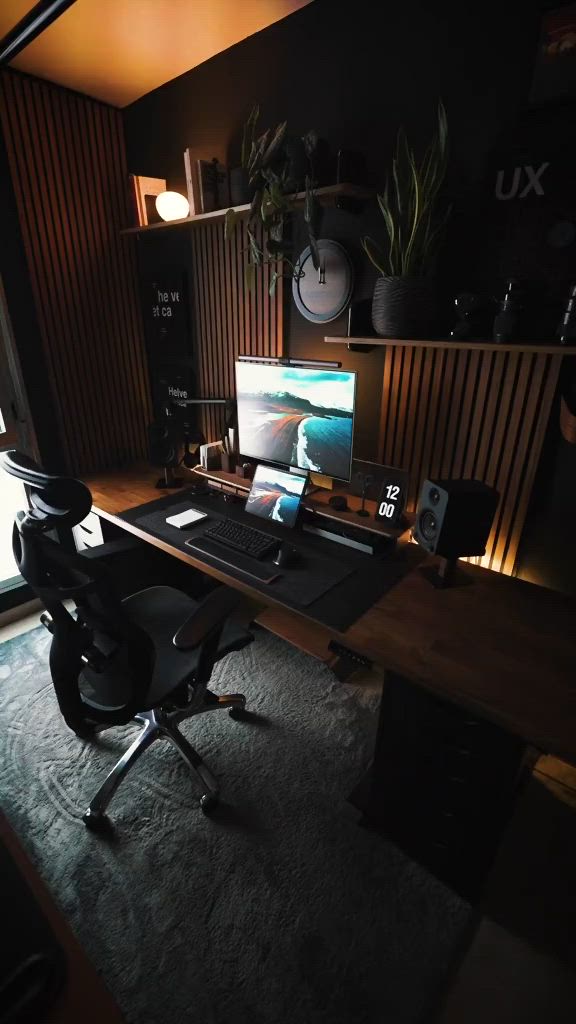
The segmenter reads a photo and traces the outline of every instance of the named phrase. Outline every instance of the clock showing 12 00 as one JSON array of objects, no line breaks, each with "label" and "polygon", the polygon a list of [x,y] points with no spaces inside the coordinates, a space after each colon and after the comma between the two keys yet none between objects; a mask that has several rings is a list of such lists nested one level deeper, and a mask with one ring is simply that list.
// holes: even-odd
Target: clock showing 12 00
[{"label": "clock showing 12 00", "polygon": [[408,473],[404,470],[387,467],[382,477],[380,492],[376,505],[375,518],[380,521],[390,526],[397,526],[401,519],[406,505],[408,484]]}]

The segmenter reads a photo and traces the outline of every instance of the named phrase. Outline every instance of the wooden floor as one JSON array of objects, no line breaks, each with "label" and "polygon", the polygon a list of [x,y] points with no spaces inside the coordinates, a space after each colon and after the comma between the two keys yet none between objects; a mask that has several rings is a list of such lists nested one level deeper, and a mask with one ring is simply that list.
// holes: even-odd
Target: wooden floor
[{"label": "wooden floor", "polygon": [[511,824],[506,834],[489,880],[484,904],[486,912],[496,921],[534,947],[562,961],[576,972],[576,769],[554,758],[542,756],[537,763],[529,783],[517,804]]},{"label": "wooden floor", "polygon": [[5,846],[36,900],[38,906],[46,918],[58,942],[64,951],[67,963],[67,979],[61,992],[45,1019],[45,1024],[77,1024],[80,1020],[86,1024],[122,1024],[124,1019],[96,970],[88,958],[26,853],[20,841],[0,810],[0,841]]},{"label": "wooden floor", "polygon": [[572,1024],[576,1017],[576,876],[574,868],[576,849],[576,769],[554,758],[542,757],[538,761],[529,784],[520,800],[492,871],[482,909],[483,915],[474,932],[439,1012],[434,1011],[430,1019],[435,1024],[543,1024]]}]

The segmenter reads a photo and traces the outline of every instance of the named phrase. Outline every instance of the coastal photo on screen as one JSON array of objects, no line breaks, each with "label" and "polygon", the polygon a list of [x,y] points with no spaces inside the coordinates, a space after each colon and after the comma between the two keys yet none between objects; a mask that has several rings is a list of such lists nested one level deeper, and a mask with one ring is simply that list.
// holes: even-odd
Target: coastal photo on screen
[{"label": "coastal photo on screen", "polygon": [[355,373],[351,372],[246,363],[236,363],[239,441],[240,451],[245,456],[284,464],[348,480],[352,455]]},{"label": "coastal photo on screen", "polygon": [[265,466],[258,466],[252,484],[245,508],[247,512],[278,522],[290,527],[295,525],[301,498],[307,482],[306,477],[300,477]]}]

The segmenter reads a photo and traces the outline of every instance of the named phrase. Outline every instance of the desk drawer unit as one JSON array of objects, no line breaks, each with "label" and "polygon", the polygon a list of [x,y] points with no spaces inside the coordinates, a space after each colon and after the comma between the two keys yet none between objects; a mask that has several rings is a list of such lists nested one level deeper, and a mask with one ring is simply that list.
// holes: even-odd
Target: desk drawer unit
[{"label": "desk drawer unit", "polygon": [[388,673],[383,694],[379,727],[367,806],[363,807],[366,823],[372,825],[466,898],[475,901],[480,895],[504,829],[512,811],[517,790],[528,764],[527,749],[524,741],[501,728]]}]

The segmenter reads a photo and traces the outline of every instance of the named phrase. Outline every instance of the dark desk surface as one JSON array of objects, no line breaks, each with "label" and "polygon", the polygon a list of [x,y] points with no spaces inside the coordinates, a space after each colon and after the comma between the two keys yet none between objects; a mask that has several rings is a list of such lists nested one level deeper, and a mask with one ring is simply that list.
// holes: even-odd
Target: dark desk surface
[{"label": "dark desk surface", "polygon": [[[344,633],[337,633],[310,621],[304,609],[300,612],[284,608],[270,597],[259,621],[303,649],[318,655],[332,638],[373,660],[376,664],[492,720],[546,752],[576,763],[576,601],[557,593],[465,563],[459,563],[458,575],[464,584],[438,592],[423,577],[418,567],[423,553],[410,544],[406,556],[414,568]],[[95,512],[199,569],[239,589],[263,607],[263,594],[169,545],[116,518],[119,513],[160,496],[153,484],[159,472],[136,467],[97,475],[86,480],[92,491]]]},{"label": "dark desk surface", "polygon": [[[402,559],[389,557],[394,548],[389,548],[388,553],[375,556],[299,530],[289,530],[277,522],[256,518],[245,510],[245,494],[229,502],[218,489],[211,488],[207,494],[196,494],[184,488],[178,495],[170,494],[121,513],[122,520],[151,534],[151,539],[164,542],[186,555],[191,555],[212,568],[220,568],[229,578],[232,585],[248,583],[266,605],[271,602],[307,616],[327,629],[343,633],[410,569]],[[298,552],[292,563],[282,567],[274,567],[270,557],[265,561],[274,576],[266,582],[253,577],[237,566],[238,559],[243,560],[242,554],[219,549],[224,558],[223,563],[205,551],[194,549],[194,542],[202,540],[207,528],[222,520],[237,523],[250,529],[256,528],[278,544],[288,543]],[[207,518],[184,531],[167,524],[166,518],[188,509],[190,505],[206,514]],[[257,565],[248,558],[248,567]]]}]

